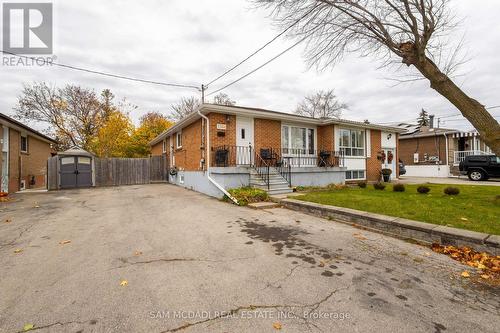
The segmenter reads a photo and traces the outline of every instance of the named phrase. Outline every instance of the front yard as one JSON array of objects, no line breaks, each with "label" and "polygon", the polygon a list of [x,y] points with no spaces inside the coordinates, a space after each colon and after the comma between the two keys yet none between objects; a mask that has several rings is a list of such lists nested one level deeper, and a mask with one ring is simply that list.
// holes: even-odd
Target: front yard
[{"label": "front yard", "polygon": [[419,185],[406,185],[406,192],[393,192],[391,183],[383,190],[376,190],[370,185],[366,188],[353,187],[311,192],[293,198],[300,200],[335,206],[343,207],[431,223],[499,235],[500,231],[500,188],[495,186],[453,186],[460,189],[460,194],[455,196],[445,195],[442,190],[450,185],[432,184],[426,185],[432,190],[427,194],[419,194],[416,190]]}]

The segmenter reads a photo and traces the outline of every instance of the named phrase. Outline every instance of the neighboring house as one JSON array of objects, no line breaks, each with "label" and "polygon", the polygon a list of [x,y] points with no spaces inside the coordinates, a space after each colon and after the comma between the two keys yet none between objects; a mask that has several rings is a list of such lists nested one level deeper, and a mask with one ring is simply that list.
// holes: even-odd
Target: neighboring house
[{"label": "neighboring house", "polygon": [[399,124],[398,127],[406,129],[407,133],[402,134],[399,138],[399,142],[400,158],[406,166],[407,176],[438,177],[448,177],[451,175],[459,175],[458,168],[459,163],[464,160],[466,156],[473,155],[481,155],[492,154],[491,149],[485,145],[476,131],[465,132],[455,129],[433,128],[432,123],[430,127],[425,126],[421,127],[409,124]]},{"label": "neighboring house", "polygon": [[19,122],[5,115],[0,113],[0,149],[2,153],[0,162],[1,184],[1,191],[12,193],[23,189],[46,188],[47,168],[47,160],[53,152],[52,146],[56,143],[54,140]]},{"label": "neighboring house", "polygon": [[329,184],[363,180],[378,181],[382,167],[391,168],[394,172],[393,177],[397,177],[398,171],[398,135],[405,130],[389,127],[338,119],[317,119],[256,108],[203,104],[196,112],[189,115],[150,142],[153,155],[167,155],[171,170],[170,182],[220,198],[226,189],[250,185],[263,188],[272,193],[289,192],[292,186],[324,186]]}]

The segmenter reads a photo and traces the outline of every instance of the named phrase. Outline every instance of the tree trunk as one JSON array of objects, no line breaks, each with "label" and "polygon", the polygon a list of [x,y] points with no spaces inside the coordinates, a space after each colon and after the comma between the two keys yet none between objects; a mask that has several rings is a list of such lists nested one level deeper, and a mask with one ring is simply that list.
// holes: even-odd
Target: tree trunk
[{"label": "tree trunk", "polygon": [[431,87],[444,97],[451,102],[474,127],[479,132],[481,140],[485,142],[497,156],[500,156],[500,125],[486,109],[485,107],[476,100],[470,97],[459,88],[452,80],[439,70],[439,69],[428,57],[423,60],[412,64],[431,82]]}]

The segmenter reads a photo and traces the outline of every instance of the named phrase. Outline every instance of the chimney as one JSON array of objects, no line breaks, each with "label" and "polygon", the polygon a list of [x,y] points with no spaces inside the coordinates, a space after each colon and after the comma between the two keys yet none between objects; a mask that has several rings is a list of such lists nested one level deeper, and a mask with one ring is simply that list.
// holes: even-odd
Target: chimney
[{"label": "chimney", "polygon": [[434,117],[436,116],[432,115],[429,115],[429,129],[432,129],[430,130],[434,129]]}]

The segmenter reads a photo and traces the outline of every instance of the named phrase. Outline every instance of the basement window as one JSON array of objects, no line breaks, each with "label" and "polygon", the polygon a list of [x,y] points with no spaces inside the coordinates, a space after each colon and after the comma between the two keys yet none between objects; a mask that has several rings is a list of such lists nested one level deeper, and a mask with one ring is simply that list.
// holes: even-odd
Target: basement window
[{"label": "basement window", "polygon": [[346,180],[358,180],[365,179],[365,171],[363,170],[349,170],[347,171],[346,172]]}]

